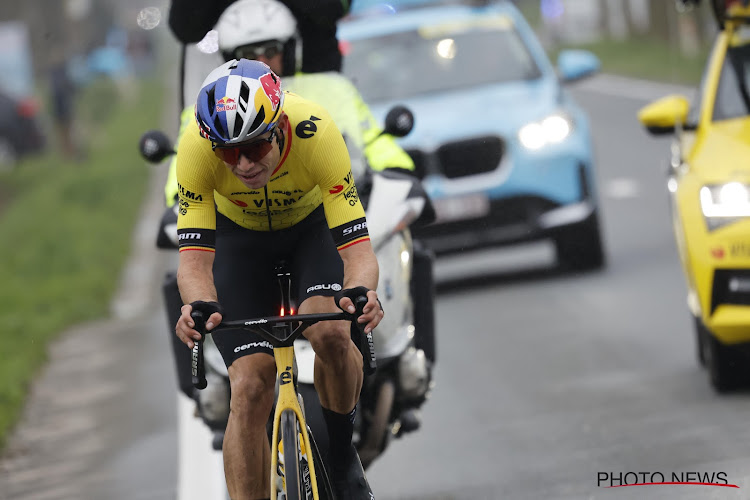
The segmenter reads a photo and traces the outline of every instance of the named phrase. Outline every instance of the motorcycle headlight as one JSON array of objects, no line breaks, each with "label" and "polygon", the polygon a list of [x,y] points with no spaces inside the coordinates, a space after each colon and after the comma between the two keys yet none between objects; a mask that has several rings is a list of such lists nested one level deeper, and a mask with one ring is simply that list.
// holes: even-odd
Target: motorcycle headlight
[{"label": "motorcycle headlight", "polygon": [[568,116],[562,113],[556,113],[538,121],[530,123],[522,127],[518,133],[519,140],[524,147],[530,150],[538,150],[549,144],[557,144],[563,142],[570,134],[573,128],[573,122]]},{"label": "motorcycle headlight", "polygon": [[737,182],[731,182],[726,184],[716,185],[708,185],[701,188],[700,193],[700,200],[702,212],[706,220],[709,229],[715,229],[733,222],[739,219],[750,216],[750,186]]}]

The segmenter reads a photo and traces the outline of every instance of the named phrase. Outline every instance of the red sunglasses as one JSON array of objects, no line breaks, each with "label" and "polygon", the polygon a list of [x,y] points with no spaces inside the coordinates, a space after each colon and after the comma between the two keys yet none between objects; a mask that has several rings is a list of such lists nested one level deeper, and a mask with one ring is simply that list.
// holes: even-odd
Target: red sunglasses
[{"label": "red sunglasses", "polygon": [[231,165],[237,165],[241,156],[245,156],[249,161],[256,162],[260,160],[267,155],[272,148],[272,144],[277,132],[275,127],[267,138],[233,146],[213,146],[213,150],[216,156],[225,162]]}]

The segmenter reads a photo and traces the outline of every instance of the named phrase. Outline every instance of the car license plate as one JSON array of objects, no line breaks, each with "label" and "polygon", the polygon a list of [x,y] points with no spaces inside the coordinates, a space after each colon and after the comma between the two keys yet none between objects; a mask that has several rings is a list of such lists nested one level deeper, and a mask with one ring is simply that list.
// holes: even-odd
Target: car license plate
[{"label": "car license plate", "polygon": [[447,222],[459,220],[479,218],[488,214],[490,209],[488,197],[483,194],[473,194],[471,195],[459,196],[433,200],[433,204],[436,214],[436,222]]}]

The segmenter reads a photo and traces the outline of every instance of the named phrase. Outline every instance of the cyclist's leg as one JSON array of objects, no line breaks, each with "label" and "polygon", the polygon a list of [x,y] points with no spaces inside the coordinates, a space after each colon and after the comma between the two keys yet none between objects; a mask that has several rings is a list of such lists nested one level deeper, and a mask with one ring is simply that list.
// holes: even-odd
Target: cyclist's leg
[{"label": "cyclist's leg", "polygon": [[[266,430],[266,423],[273,404],[276,369],[271,345],[254,334],[238,330],[226,330],[212,337],[228,366],[231,394],[230,411],[223,449],[227,487],[232,498],[266,498],[269,494],[270,453]],[[214,277],[219,301],[224,309],[224,319],[231,320],[275,314],[275,291],[278,287],[273,270],[273,258],[268,249],[273,247],[269,234],[250,231],[235,225],[217,213],[216,254],[214,266]]]},{"label": "cyclist's leg", "polygon": [[[362,356],[351,339],[350,324],[344,321],[334,322],[329,321],[316,324],[306,330],[305,334],[316,353],[315,370],[315,385],[319,395],[329,437],[329,458],[333,483],[338,497],[356,499],[363,498],[370,499],[371,492],[352,441],[354,414],[363,381]],[[320,209],[309,216],[306,222],[306,229],[294,246],[293,270],[298,279],[299,314],[339,311],[332,296],[343,285],[343,266]]]},{"label": "cyclist's leg", "polygon": [[[297,281],[300,314],[341,311],[334,303],[333,296],[343,286],[343,265],[324,218],[323,211],[320,207],[301,223],[303,228],[294,246],[295,251],[292,260],[292,269]],[[362,385],[362,357],[351,339],[349,321],[327,321],[313,325],[306,330],[305,334],[316,353],[315,384],[323,407],[344,414],[351,412],[356,404]]]},{"label": "cyclist's leg", "polygon": [[224,438],[223,450],[225,473],[228,491],[231,498],[267,498],[269,494],[270,449],[266,429],[266,423],[273,404],[275,379],[275,360],[263,352],[237,358],[230,366],[229,371],[231,392],[230,413]]}]

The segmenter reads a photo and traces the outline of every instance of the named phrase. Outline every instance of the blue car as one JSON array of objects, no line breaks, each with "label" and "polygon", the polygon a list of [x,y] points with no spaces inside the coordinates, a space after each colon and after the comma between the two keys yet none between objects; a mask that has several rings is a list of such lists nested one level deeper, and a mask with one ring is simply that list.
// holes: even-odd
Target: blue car
[{"label": "blue car", "polygon": [[508,1],[481,6],[432,4],[408,8],[367,9],[340,22],[338,33],[344,55],[344,72],[353,80],[381,124],[387,111],[396,104],[406,105],[415,114],[415,128],[401,143],[411,156],[436,209],[436,223],[415,231],[415,235],[438,255],[549,238],[555,242],[558,260],[563,268],[592,269],[603,267],[605,259],[600,229],[589,124],[585,113],[575,104],[562,85],[597,72],[600,60],[587,51],[561,51],[556,69],[520,12]]}]

